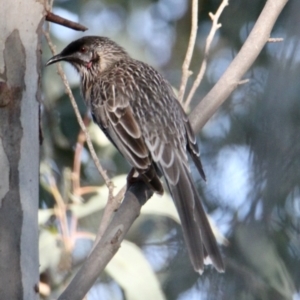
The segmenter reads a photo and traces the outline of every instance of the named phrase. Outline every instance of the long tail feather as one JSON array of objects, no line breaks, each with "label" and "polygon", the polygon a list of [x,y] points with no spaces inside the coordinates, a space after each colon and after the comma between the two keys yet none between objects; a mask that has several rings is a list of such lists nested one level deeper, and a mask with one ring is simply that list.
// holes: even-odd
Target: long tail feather
[{"label": "long tail feather", "polygon": [[177,184],[173,185],[168,182],[168,186],[178,211],[182,225],[185,240],[191,261],[195,270],[200,273],[202,273],[204,268],[204,260],[205,256],[209,256],[213,264],[219,272],[224,272],[224,266],[222,258],[213,233],[202,205],[200,197],[197,192],[192,180],[190,172],[186,168],[185,166],[181,165],[180,177]]}]

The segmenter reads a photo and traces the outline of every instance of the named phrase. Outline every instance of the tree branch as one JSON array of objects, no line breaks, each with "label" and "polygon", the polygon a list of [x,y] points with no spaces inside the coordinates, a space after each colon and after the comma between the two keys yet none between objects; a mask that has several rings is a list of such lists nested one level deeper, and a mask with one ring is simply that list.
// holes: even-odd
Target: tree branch
[{"label": "tree branch", "polygon": [[49,11],[48,10],[45,18],[46,20],[47,21],[58,24],[65,27],[78,31],[85,31],[89,29],[79,23],[71,21],[67,19],[61,17]]},{"label": "tree branch", "polygon": [[288,1],[289,0],[268,0],[249,36],[242,47],[240,51],[219,80],[211,90],[194,109],[190,116],[190,121],[195,132],[199,132],[204,125],[212,116],[238,85],[242,77],[248,70],[254,62],[264,46],[268,41],[272,29],[280,13]]},{"label": "tree branch", "polygon": [[141,208],[152,195],[154,193],[141,181],[137,181],[130,186],[130,187],[127,191],[124,199],[119,209],[115,214],[112,220],[100,241],[95,245],[93,250],[71,282],[66,289],[57,300],[81,300],[86,294],[96,280],[99,275],[118,250],[126,234],[133,223],[140,213]]},{"label": "tree branch", "polygon": [[192,3],[192,21],[190,37],[185,59],[182,66],[182,77],[179,91],[178,96],[178,100],[182,103],[183,99],[187,83],[189,77],[192,73],[189,69],[195,45],[197,35],[198,23],[198,0],[193,0]]},{"label": "tree branch", "polygon": [[184,108],[187,109],[194,95],[202,80],[206,70],[208,58],[208,56],[211,44],[215,35],[217,31],[221,26],[221,25],[218,21],[223,11],[228,4],[228,0],[223,0],[220,5],[215,14],[214,14],[210,12],[209,15],[212,21],[212,26],[210,31],[207,37],[205,47],[204,53],[204,57],[200,67],[200,69],[191,89],[186,100],[184,104]]}]

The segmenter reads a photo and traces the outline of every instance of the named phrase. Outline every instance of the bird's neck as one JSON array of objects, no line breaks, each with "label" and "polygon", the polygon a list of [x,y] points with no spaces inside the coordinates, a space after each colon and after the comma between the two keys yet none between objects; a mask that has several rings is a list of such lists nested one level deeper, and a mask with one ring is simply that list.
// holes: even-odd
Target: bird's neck
[{"label": "bird's neck", "polygon": [[90,107],[91,101],[91,93],[94,80],[95,77],[90,74],[86,73],[80,74],[81,76],[81,83],[80,85],[81,89],[81,93],[84,100],[87,106]]}]

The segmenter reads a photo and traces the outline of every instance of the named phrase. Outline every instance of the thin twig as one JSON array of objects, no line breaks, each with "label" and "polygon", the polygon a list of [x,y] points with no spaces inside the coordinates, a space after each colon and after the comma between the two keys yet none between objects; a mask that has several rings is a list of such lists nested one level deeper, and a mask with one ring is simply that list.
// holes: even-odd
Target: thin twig
[{"label": "thin twig", "polygon": [[57,187],[55,180],[52,175],[49,174],[49,176],[48,178],[50,190],[57,205],[58,210],[56,216],[57,214],[58,219],[60,219],[63,224],[61,227],[62,233],[64,235],[68,235],[68,232],[65,211],[66,213],[66,206],[62,197]]},{"label": "thin twig", "polygon": [[204,57],[198,74],[190,91],[186,101],[185,100],[184,108],[187,109],[196,91],[202,80],[207,66],[208,56],[211,44],[214,37],[217,31],[221,26],[221,25],[218,21],[223,11],[228,4],[228,0],[223,0],[215,14],[209,13],[209,15],[212,21],[212,26],[210,31],[207,37],[205,47],[204,53]]},{"label": "thin twig", "polygon": [[47,11],[46,17],[46,21],[47,21],[58,24],[65,27],[70,28],[77,31],[84,31],[88,30],[88,28],[80,24],[81,23],[74,22],[59,16],[49,11]]},{"label": "thin twig", "polygon": [[193,0],[192,3],[192,17],[191,30],[190,37],[185,59],[182,66],[182,77],[179,91],[178,96],[178,100],[182,103],[183,99],[187,83],[189,77],[192,73],[189,69],[195,45],[197,35],[198,23],[198,0]]},{"label": "thin twig", "polygon": [[[81,164],[81,160],[80,160],[84,144],[86,140],[85,134],[81,129],[78,135],[76,146],[75,150],[73,166],[72,179],[73,191],[74,195],[78,195],[77,191],[81,188],[80,185],[80,178]],[[84,118],[83,123],[84,121],[85,126],[88,126],[88,122],[87,118]]]},{"label": "thin twig", "polygon": [[85,135],[84,135],[83,131],[80,131],[78,135],[75,151],[73,164],[72,179],[72,186],[73,192],[76,196],[77,194],[78,189],[80,189],[80,178],[81,162],[80,158],[81,156],[84,144]]},{"label": "thin twig", "polygon": [[49,174],[48,178],[50,190],[57,205],[54,207],[54,211],[56,216],[59,221],[61,232],[61,238],[63,242],[64,248],[70,254],[72,247],[70,243],[70,238],[69,240],[70,235],[67,218],[66,213],[67,207],[57,187],[56,181],[52,175],[53,174]]},{"label": "thin twig", "polygon": [[99,189],[99,187],[97,186],[82,186],[84,187],[79,187],[76,191],[76,196],[80,196],[85,195],[91,193],[97,193]]},{"label": "thin twig", "polygon": [[269,37],[268,42],[272,43],[281,42],[285,40],[282,38],[270,38]]},{"label": "thin twig", "polygon": [[[99,172],[103,178],[107,186],[109,191],[109,195],[108,202],[112,202],[113,196],[113,189],[114,187],[112,182],[108,176],[107,173],[102,167],[96,154],[89,135],[85,125],[80,114],[78,107],[72,92],[67,80],[66,76],[64,73],[60,64],[58,64],[57,69],[58,67],[58,72],[61,77],[67,93],[70,99],[72,105],[75,112],[76,117],[82,131],[84,132],[86,139],[87,144],[93,160]],[[55,48],[51,40],[49,33],[47,31],[43,31],[46,38],[50,48],[54,56],[56,53]]]},{"label": "thin twig", "polygon": [[191,124],[195,132],[199,132],[200,130],[229,96],[238,85],[242,77],[248,70],[250,68],[262,49],[267,43],[271,33],[271,31],[279,14],[288,1],[289,0],[275,0],[277,1],[268,0],[263,10],[250,33],[247,39],[238,53],[222,76],[207,95],[200,101],[191,114],[190,117]]}]

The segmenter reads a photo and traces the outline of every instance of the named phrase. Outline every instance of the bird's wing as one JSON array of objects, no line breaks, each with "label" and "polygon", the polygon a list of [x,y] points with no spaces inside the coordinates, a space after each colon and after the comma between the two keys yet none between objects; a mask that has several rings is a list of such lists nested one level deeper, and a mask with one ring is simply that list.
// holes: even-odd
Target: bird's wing
[{"label": "bird's wing", "polygon": [[142,136],[142,133],[139,125],[133,113],[128,97],[117,90],[112,83],[109,87],[105,89],[104,101],[98,102],[92,108],[92,112],[94,119],[112,142],[133,168],[135,168],[142,177],[145,182],[155,191],[161,195],[163,192],[163,188],[152,161],[151,156]]},{"label": "bird's wing", "polygon": [[183,109],[181,105],[180,104],[180,108],[182,112],[182,114],[186,116],[184,120],[186,134],[187,140],[187,149],[197,169],[204,181],[206,181],[206,178],[200,158],[200,152],[198,146],[196,137],[190,123],[188,118],[185,114]]}]

